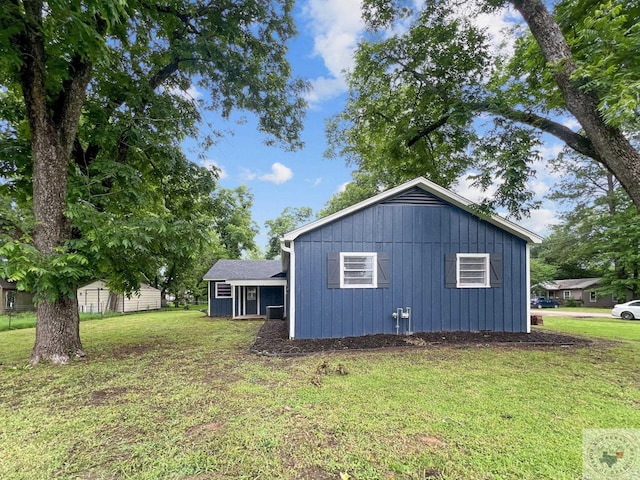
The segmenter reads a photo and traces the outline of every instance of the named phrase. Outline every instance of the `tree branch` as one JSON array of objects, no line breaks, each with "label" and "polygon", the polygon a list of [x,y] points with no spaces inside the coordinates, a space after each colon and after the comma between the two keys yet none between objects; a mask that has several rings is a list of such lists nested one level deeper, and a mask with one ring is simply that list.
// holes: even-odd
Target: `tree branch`
[{"label": "tree branch", "polygon": [[559,123],[531,112],[525,112],[509,107],[499,106],[489,103],[481,103],[477,105],[482,111],[503,117],[510,120],[525,124],[552,135],[566,143],[572,149],[581,154],[600,162],[601,160],[590,139],[582,135]]},{"label": "tree branch", "polygon": [[435,122],[429,125],[425,128],[419,132],[407,142],[407,147],[411,147],[418,141],[422,138],[427,136],[434,131],[445,125],[450,117],[450,115],[448,114],[443,116]]},{"label": "tree branch", "polygon": [[[465,103],[463,107],[474,111],[488,113],[510,120],[528,125],[548,134],[552,135],[561,140],[574,150],[579,153],[600,162],[601,160],[590,139],[582,135],[559,123],[531,112],[525,112],[509,107],[501,106],[491,102],[480,102],[476,103]],[[407,142],[408,148],[412,146],[419,140],[445,125],[449,119],[451,115],[447,114],[438,119],[437,121],[429,125],[419,132]]]}]

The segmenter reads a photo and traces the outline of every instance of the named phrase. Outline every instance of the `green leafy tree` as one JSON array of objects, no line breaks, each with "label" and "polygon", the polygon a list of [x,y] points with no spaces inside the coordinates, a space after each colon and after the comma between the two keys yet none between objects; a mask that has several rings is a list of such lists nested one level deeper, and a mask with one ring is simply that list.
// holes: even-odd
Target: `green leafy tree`
[{"label": "green leafy tree", "polygon": [[276,219],[268,220],[264,224],[269,230],[267,234],[268,238],[267,250],[265,254],[265,259],[274,259],[279,257],[281,249],[280,240],[284,234],[295,229],[299,226],[309,221],[312,217],[312,209],[307,207],[294,208],[292,207],[286,207]]},{"label": "green leafy tree", "polygon": [[332,195],[325,205],[325,207],[318,213],[318,217],[323,217],[336,212],[367,199],[383,190],[385,188],[390,186],[377,177],[379,176],[366,171],[356,170],[352,173],[352,181],[346,184],[343,190]]},{"label": "green leafy tree", "polygon": [[530,258],[530,287],[534,290],[539,290],[537,286],[545,282],[549,282],[558,279],[558,268],[545,262],[539,258]]},{"label": "green leafy tree", "polygon": [[[364,16],[374,34],[357,49],[354,68],[349,77],[350,95],[345,110],[329,122],[328,131],[333,154],[341,154],[363,171],[392,184],[421,174],[446,187],[467,170],[474,172],[475,183],[480,186],[498,185],[495,196],[487,206],[504,206],[515,216],[538,206],[533,194],[527,187],[527,180],[534,175],[533,165],[542,134],[553,135],[575,151],[593,159],[612,172],[635,203],[640,208],[640,156],[621,128],[637,122],[640,69],[634,52],[640,42],[640,10],[634,2],[619,0],[560,1],[550,13],[542,0],[458,2],[453,0],[428,1],[415,13],[412,2],[400,0],[364,0]],[[528,30],[518,31],[515,53],[508,58],[494,52],[486,32],[470,21],[470,17],[511,5],[523,16]],[[560,116],[577,120],[584,130],[576,133],[557,120]],[[392,29],[389,35],[380,35],[378,30],[399,25],[409,28]]]},{"label": "green leafy tree", "polygon": [[[166,2],[85,0],[71,3],[59,0],[9,0],[0,10],[0,85],[2,124],[0,152],[4,155],[1,165],[9,184],[3,190],[20,209],[32,208],[32,229],[25,214],[19,216],[12,234],[4,237],[2,249],[9,275],[34,291],[38,300],[36,340],[30,361],[34,364],[45,359],[65,364],[71,356],[83,356],[75,291],[89,270],[112,272],[111,284],[134,290],[138,260],[146,267],[150,252],[166,249],[170,239],[193,231],[165,194],[174,178],[170,168],[182,168],[184,160],[178,144],[186,135],[195,136],[202,109],[209,109],[228,119],[235,109],[252,111],[258,116],[258,127],[272,143],[277,141],[290,148],[298,148],[305,83],[291,78],[286,56],[286,42],[294,33],[290,0],[235,0],[219,4],[201,0],[170,0]],[[208,93],[197,101],[183,94],[194,84]],[[206,147],[221,133],[216,128],[204,138]]]},{"label": "green leafy tree", "polygon": [[582,276],[603,276],[601,293],[612,294],[619,298],[637,298],[640,291],[640,256],[638,252],[640,248],[640,216],[627,195],[613,175],[591,159],[568,152],[554,162],[556,170],[564,173],[550,197],[566,206],[567,210],[562,216],[562,223],[554,227],[550,236],[544,243],[541,253],[548,261],[562,267],[562,262],[585,270]]}]

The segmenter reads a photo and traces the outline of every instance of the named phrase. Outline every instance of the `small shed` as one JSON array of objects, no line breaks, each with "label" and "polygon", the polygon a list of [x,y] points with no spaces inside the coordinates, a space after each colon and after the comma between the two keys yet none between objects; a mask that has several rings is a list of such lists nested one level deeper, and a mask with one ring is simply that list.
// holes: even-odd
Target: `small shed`
[{"label": "small shed", "polygon": [[77,293],[79,312],[102,313],[109,311],[126,313],[139,311],[161,309],[161,291],[153,287],[146,284],[141,284],[139,293],[135,293],[128,297],[126,295],[110,291],[105,282],[100,279],[78,288]]},{"label": "small shed", "polygon": [[205,275],[203,279],[208,282],[208,316],[240,318],[267,316],[271,310],[278,312],[277,316],[283,316],[285,302],[287,282],[279,260],[229,260],[225,259],[217,261]]},{"label": "small shed", "polygon": [[0,314],[3,314],[10,310],[14,312],[22,312],[35,310],[35,306],[33,300],[33,295],[28,292],[18,290],[15,282],[10,282],[0,278]]}]

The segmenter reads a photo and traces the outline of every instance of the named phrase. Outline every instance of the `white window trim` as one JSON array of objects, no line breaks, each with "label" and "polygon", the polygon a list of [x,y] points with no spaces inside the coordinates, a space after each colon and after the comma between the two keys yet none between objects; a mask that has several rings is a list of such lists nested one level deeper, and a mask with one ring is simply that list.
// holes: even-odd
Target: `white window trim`
[{"label": "white window trim", "polygon": [[[223,282],[216,282],[215,287],[215,298],[218,299],[226,299],[233,298],[233,285],[232,287],[229,283]],[[230,293],[229,295],[219,295],[219,293],[218,289],[219,285],[229,285],[229,289]]]},{"label": "white window trim", "polygon": [[[377,252],[340,252],[340,288],[347,289],[358,289],[377,288]],[[372,284],[345,284],[344,273],[344,261],[346,257],[352,257],[354,256],[363,256],[372,258],[373,271]]]},{"label": "white window trim", "polygon": [[590,291],[589,294],[589,299],[591,303],[596,303],[597,301],[597,295],[595,291]]},{"label": "white window trim", "polygon": [[563,299],[571,299],[572,297],[572,292],[570,290],[566,290],[564,291],[563,292]]},{"label": "white window trim", "polygon": [[[491,288],[490,281],[491,274],[490,269],[490,253],[456,253],[456,278],[457,288]],[[486,261],[484,262],[486,275],[484,284],[476,284],[478,283],[471,284],[465,283],[461,283],[460,274],[460,262],[461,258],[482,258]]]}]

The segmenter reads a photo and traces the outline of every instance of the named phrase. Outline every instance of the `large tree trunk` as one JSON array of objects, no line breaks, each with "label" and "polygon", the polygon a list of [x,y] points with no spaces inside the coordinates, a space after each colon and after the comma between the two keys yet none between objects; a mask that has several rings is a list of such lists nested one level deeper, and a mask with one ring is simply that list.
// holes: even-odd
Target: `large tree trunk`
[{"label": "large tree trunk", "polygon": [[36,340],[31,357],[31,364],[36,364],[43,360],[49,360],[55,364],[65,364],[73,357],[81,357],[85,355],[80,341],[79,330],[79,319],[77,298],[63,298],[52,302],[39,302],[37,308]]},{"label": "large tree trunk", "polygon": [[[34,234],[34,243],[40,253],[46,256],[55,254],[55,249],[63,245],[71,236],[70,222],[64,214],[66,208],[68,156],[66,150],[60,146],[59,136],[49,122],[43,122],[39,129],[34,129],[32,136],[32,153],[34,158],[33,179],[33,206],[36,223]],[[79,331],[79,315],[76,295],[72,298],[58,298],[53,301],[43,299],[39,301],[37,308],[36,339],[31,358],[31,364],[36,364],[42,360],[49,360],[56,364],[66,364],[71,357],[85,356],[80,340]],[[47,119],[47,114],[43,113],[40,117]]]},{"label": "large tree trunk", "polygon": [[523,16],[542,51],[548,64],[553,70],[554,77],[563,95],[567,108],[579,122],[592,143],[602,163],[620,182],[640,212],[640,156],[620,130],[607,125],[598,111],[598,99],[595,93],[584,90],[571,77],[576,70],[576,64],[572,57],[569,47],[557,23],[541,0],[509,0]]},{"label": "large tree trunk", "polygon": [[[23,29],[11,38],[22,53],[22,64],[20,68],[20,81],[31,132],[33,165],[33,207],[36,224],[33,237],[35,246],[44,258],[58,254],[55,250],[71,238],[70,222],[65,215],[67,195],[67,170],[91,71],[90,63],[77,53],[69,59],[69,77],[63,81],[62,88],[53,101],[47,89],[46,76],[46,59],[43,29],[44,0],[24,1]],[[79,335],[79,313],[74,289],[74,298],[64,298],[61,293],[55,300],[40,299],[37,309],[36,340],[30,363],[35,364],[42,360],[49,360],[57,364],[68,362],[70,356],[84,356]]]}]

